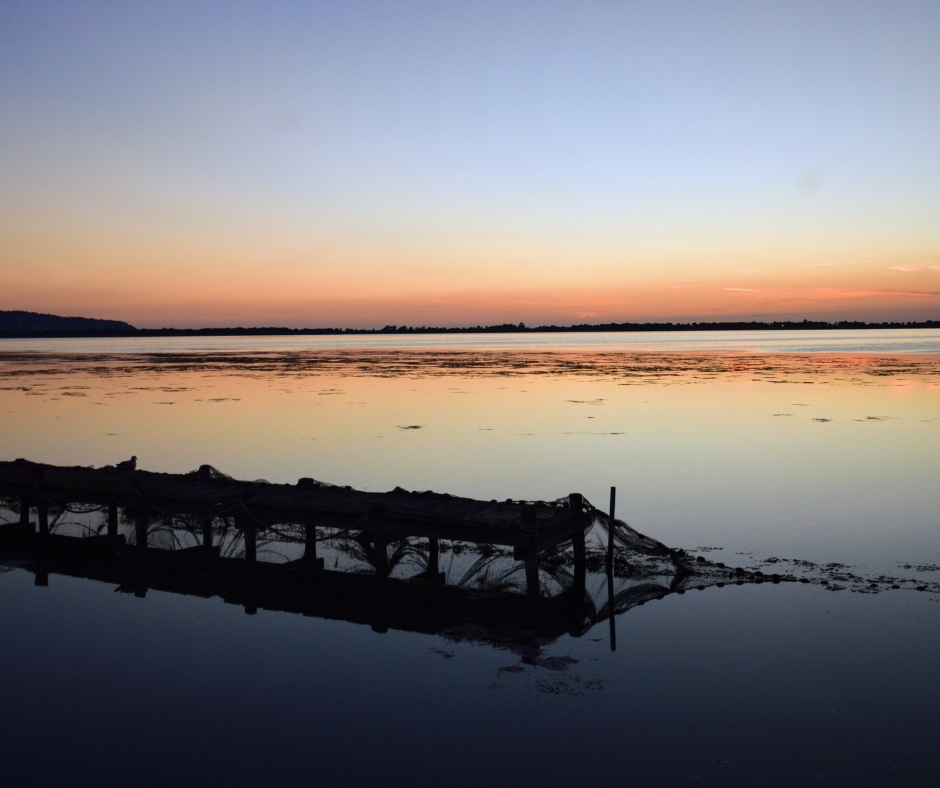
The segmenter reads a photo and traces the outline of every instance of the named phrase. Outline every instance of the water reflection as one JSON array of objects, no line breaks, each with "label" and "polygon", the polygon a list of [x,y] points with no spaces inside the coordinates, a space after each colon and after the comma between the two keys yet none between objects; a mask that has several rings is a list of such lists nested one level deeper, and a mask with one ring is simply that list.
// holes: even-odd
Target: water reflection
[{"label": "water reflection", "polygon": [[63,575],[114,584],[117,590],[145,598],[149,589],[206,598],[217,597],[254,615],[260,609],[367,625],[380,634],[390,630],[437,635],[451,642],[470,642],[513,651],[525,661],[539,660],[540,650],[565,634],[581,638],[601,622],[608,621],[610,649],[616,650],[616,616],[668,595],[752,583],[800,582],[867,593],[906,589],[940,593],[940,584],[912,578],[858,575],[842,564],[819,566],[806,561],[768,559],[774,571],[726,565],[682,548],[670,548],[613,517],[616,490],[611,489],[610,514],[597,509],[577,493],[552,502],[478,502],[430,493],[415,494],[397,488],[386,494],[368,494],[302,479],[296,486],[238,482],[208,466],[185,476],[107,469],[59,468],[19,461],[1,464],[0,559],[34,573],[36,586],[49,586],[50,576]]}]

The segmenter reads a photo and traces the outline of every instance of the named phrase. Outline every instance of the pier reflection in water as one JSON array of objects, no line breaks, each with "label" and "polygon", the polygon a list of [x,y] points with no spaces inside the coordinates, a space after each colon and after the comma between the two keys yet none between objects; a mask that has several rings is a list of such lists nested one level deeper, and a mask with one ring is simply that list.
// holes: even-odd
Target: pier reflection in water
[{"label": "pier reflection in water", "polygon": [[238,482],[208,466],[186,475],[47,466],[21,461],[0,464],[0,487],[7,497],[0,547],[4,558],[18,561],[35,574],[37,586],[48,585],[51,573],[115,583],[119,589],[143,597],[149,589],[222,599],[255,614],[259,608],[369,625],[377,632],[396,630],[442,635],[453,641],[488,643],[524,654],[567,633],[579,638],[601,621],[610,619],[610,649],[616,648],[614,617],[634,607],[691,588],[764,581],[764,575],[687,556],[617,521],[575,493],[553,502],[480,502],[432,493],[365,493],[302,479],[296,486]]}]

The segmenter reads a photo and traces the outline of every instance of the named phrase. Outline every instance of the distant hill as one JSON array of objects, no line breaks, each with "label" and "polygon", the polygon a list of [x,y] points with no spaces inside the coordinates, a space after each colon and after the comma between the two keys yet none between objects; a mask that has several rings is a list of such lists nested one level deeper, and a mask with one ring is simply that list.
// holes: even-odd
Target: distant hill
[{"label": "distant hill", "polygon": [[67,317],[23,311],[0,311],[0,332],[31,333],[54,332],[118,331],[136,331],[135,327],[125,322],[120,321],[77,317]]}]

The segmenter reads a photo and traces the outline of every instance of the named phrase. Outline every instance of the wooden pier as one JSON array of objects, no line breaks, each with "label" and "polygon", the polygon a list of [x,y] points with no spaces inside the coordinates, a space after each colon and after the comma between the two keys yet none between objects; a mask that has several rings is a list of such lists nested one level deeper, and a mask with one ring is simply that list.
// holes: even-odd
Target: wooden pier
[{"label": "wooden pier", "polygon": [[[431,492],[411,492],[398,488],[386,493],[370,493],[301,478],[295,485],[238,481],[205,466],[190,474],[168,474],[110,468],[63,467],[18,460],[0,463],[0,496],[18,502],[21,522],[3,527],[8,532],[36,533],[41,540],[49,537],[49,508],[79,505],[100,507],[108,512],[106,540],[117,540],[119,510],[135,523],[135,549],[141,561],[148,551],[148,528],[156,518],[197,517],[203,524],[203,547],[212,548],[214,522],[229,517],[244,540],[244,565],[247,571],[258,571],[257,541],[260,533],[284,524],[303,527],[306,535],[304,559],[309,566],[316,566],[317,529],[347,529],[361,533],[371,544],[376,575],[387,574],[387,546],[394,540],[417,537],[427,539],[429,573],[435,574],[440,539],[511,547],[515,558],[524,563],[528,596],[539,596],[539,556],[569,541],[573,546],[576,579],[583,586],[585,571],[585,533],[594,522],[593,511],[576,492],[556,502],[484,501]],[[36,510],[37,524],[31,520],[31,510]]]},{"label": "wooden pier", "polygon": [[[47,585],[52,574],[98,580],[143,598],[149,589],[203,597],[218,597],[252,614],[263,609],[367,624],[380,633],[389,629],[440,634],[452,639],[485,642],[500,648],[529,649],[567,633],[581,636],[601,620],[611,621],[611,648],[615,648],[615,617],[634,607],[688,590],[765,581],[761,573],[726,567],[668,547],[591,506],[579,493],[554,501],[482,501],[431,492],[411,492],[398,488],[386,493],[368,493],[304,478],[293,485],[237,481],[207,466],[188,474],[166,474],[114,468],[61,467],[19,460],[0,463],[0,505],[8,522],[0,525],[0,560],[33,572],[37,586]],[[476,558],[463,580],[450,586],[440,570],[440,553],[467,542]],[[327,569],[316,549],[324,540],[337,560],[346,544],[356,556],[352,571]],[[585,589],[589,562],[593,576],[607,571],[607,600]],[[293,560],[281,553],[279,562],[262,560],[266,545],[289,545]],[[586,532],[597,525],[607,544],[586,543]],[[62,520],[84,528],[80,536],[62,534]],[[486,575],[498,560],[503,568],[493,584]],[[541,588],[540,574],[552,579],[556,593]],[[403,572],[402,554],[422,571]],[[625,580],[615,589],[614,574]]]}]

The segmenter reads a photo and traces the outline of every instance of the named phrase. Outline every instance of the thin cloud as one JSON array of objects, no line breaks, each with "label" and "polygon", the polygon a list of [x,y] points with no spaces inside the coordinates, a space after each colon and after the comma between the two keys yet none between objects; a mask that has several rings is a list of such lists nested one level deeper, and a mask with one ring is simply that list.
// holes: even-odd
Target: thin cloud
[{"label": "thin cloud", "polygon": [[923,298],[935,298],[940,297],[940,292],[918,291],[872,290],[826,290],[806,293],[805,297],[812,300],[823,300],[893,296]]},{"label": "thin cloud", "polygon": [[918,271],[922,269],[922,266],[917,264],[901,264],[899,265],[890,266],[888,270],[903,272],[905,273]]},{"label": "thin cloud", "polygon": [[755,293],[759,292],[758,290],[749,288],[724,288],[725,291],[740,292]]},{"label": "thin cloud", "polygon": [[829,267],[833,267],[851,265],[856,265],[876,262],[873,260],[859,260],[855,261],[847,261],[833,262],[787,266],[789,268],[798,268]]}]

